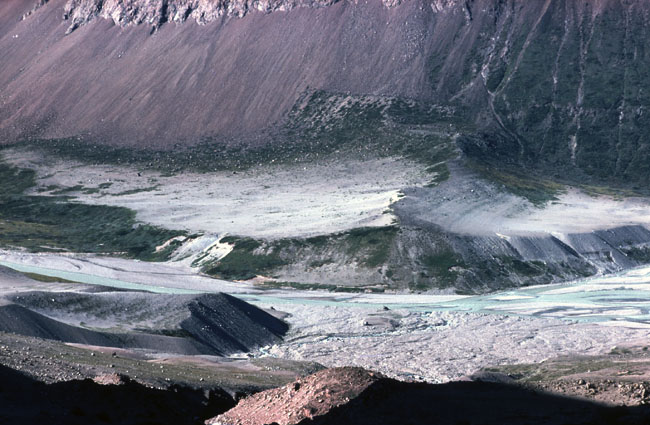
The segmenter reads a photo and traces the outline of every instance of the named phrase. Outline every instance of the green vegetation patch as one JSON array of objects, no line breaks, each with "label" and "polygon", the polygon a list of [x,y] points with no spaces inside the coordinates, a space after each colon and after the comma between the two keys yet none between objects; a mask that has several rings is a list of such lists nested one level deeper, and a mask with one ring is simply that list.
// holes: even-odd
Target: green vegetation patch
[{"label": "green vegetation patch", "polygon": [[449,168],[446,163],[440,163],[433,166],[427,167],[427,172],[433,175],[431,181],[427,185],[427,187],[436,187],[441,183],[447,180],[450,176]]},{"label": "green vegetation patch", "polygon": [[159,185],[154,185],[156,186],[152,186],[143,188],[132,189],[124,191],[114,194],[111,195],[113,196],[125,196],[139,193],[155,191],[161,186]]},{"label": "green vegetation patch", "polygon": [[26,272],[21,273],[29,278],[40,282],[53,283],[80,283],[73,281],[69,280],[58,277],[50,276],[34,273]]},{"label": "green vegetation patch", "polygon": [[[650,144],[647,136],[650,125],[650,114],[644,113],[650,101],[650,48],[649,37],[638,37],[647,29],[647,20],[639,7],[626,8],[607,8],[592,16],[582,15],[568,21],[560,3],[552,3],[542,16],[534,18],[502,13],[497,20],[473,21],[474,31],[466,33],[457,28],[451,31],[460,31],[464,48],[450,56],[443,51],[434,50],[427,62],[431,84],[440,98],[447,98],[457,111],[464,111],[465,120],[476,122],[479,131],[459,131],[464,135],[476,135],[474,152],[465,152],[477,161],[497,165],[507,163],[525,173],[533,169],[538,175],[575,185],[592,184],[640,191],[647,195],[650,179]],[[484,82],[489,94],[484,101],[477,101],[477,89]],[[523,188],[528,196],[535,197],[529,188]]]},{"label": "green vegetation patch", "polygon": [[263,245],[259,242],[249,238],[238,239],[233,237],[222,238],[222,242],[230,243],[234,243],[233,250],[214,265],[206,266],[205,272],[211,275],[221,278],[231,280],[247,280],[270,271],[275,268],[287,264],[276,252],[266,253],[257,250]]},{"label": "green vegetation patch", "polygon": [[650,263],[650,246],[636,246],[638,247],[633,247],[622,250],[628,257],[637,262],[645,264]]},{"label": "green vegetation patch", "polygon": [[[438,287],[443,288],[450,287],[454,285],[459,275],[458,269],[466,267],[466,266],[462,258],[457,254],[450,250],[443,250],[437,253],[423,256],[418,260],[426,269],[426,270],[434,276]],[[430,288],[423,288],[421,284],[416,287],[418,290]]]},{"label": "green vegetation patch", "polygon": [[469,167],[480,174],[484,178],[502,186],[507,191],[517,196],[523,197],[536,206],[542,206],[550,201],[557,200],[557,196],[561,194],[566,190],[564,185],[532,174],[525,174],[521,171],[507,167],[499,168],[468,160],[467,163]]},{"label": "green vegetation patch", "polygon": [[581,190],[588,195],[595,197],[604,196],[608,196],[617,199],[622,199],[632,197],[636,197],[645,196],[646,194],[636,189],[629,189],[616,187],[596,185],[588,185],[577,185]]},{"label": "green vegetation patch", "polygon": [[34,186],[35,186],[35,179],[36,175],[33,170],[25,169],[9,166],[1,162],[0,163],[0,196],[5,197],[11,195],[20,195],[26,190]]},{"label": "green vegetation patch", "polygon": [[[308,94],[291,111],[285,128],[290,142],[284,145],[287,156],[291,157],[291,150],[303,150],[306,156],[316,157],[320,155],[341,152],[346,152],[355,156],[402,156],[431,166],[438,165],[459,155],[452,137],[455,131],[464,124],[456,116],[452,108],[437,105],[391,98],[363,97],[350,97],[324,91],[316,91]],[[441,180],[447,176],[444,172],[437,177]]]},{"label": "green vegetation patch", "polygon": [[76,192],[80,192],[86,190],[86,188],[82,185],[74,185],[76,186],[67,187],[56,190],[51,193],[53,195],[63,195]]},{"label": "green vegetation patch", "polygon": [[646,353],[648,347],[636,347],[624,348],[614,347],[608,354],[596,356],[562,356],[542,363],[495,366],[483,369],[484,371],[502,373],[522,382],[537,382],[554,381],[568,379],[576,379],[576,375],[593,374],[604,377],[615,377],[624,380],[626,375],[635,375],[637,370],[647,369],[648,359]]},{"label": "green vegetation patch", "polygon": [[[367,268],[379,268],[388,262],[394,239],[398,231],[397,227],[387,226],[375,228],[360,228],[336,234],[306,238],[290,238],[271,241],[266,241],[230,236],[222,238],[220,242],[233,244],[233,250],[220,260],[205,265],[203,269],[205,273],[221,278],[235,280],[247,280],[259,275],[272,276],[274,271],[284,266],[298,262],[305,258],[312,258],[305,267],[313,269],[329,264],[336,263],[335,256],[345,254],[345,263],[354,263]],[[317,285],[321,288],[327,288],[327,285]]]},{"label": "green vegetation patch", "polygon": [[546,273],[547,269],[546,265],[540,261],[525,261],[509,256],[505,256],[500,258],[508,269],[513,271],[521,276],[530,277],[540,276]]},{"label": "green vegetation patch", "polygon": [[577,359],[571,362],[551,362],[535,364],[514,365],[510,365],[499,367],[490,367],[483,370],[490,372],[504,373],[522,382],[541,382],[560,379],[567,376],[592,372],[612,368],[618,366],[615,362],[602,358],[592,358]]},{"label": "green vegetation patch", "polygon": [[396,227],[386,226],[388,227],[370,228],[372,227],[365,228],[353,229],[346,234],[345,241],[346,250],[350,256],[357,258],[365,266],[369,268],[379,267],[388,261],[393,241],[398,231]]},{"label": "green vegetation patch", "polygon": [[20,169],[0,162],[0,175],[16,180],[14,184],[9,180],[3,180],[0,184],[5,191],[0,194],[0,246],[11,247],[22,247],[34,252],[57,250],[67,250],[76,252],[109,253],[118,253],[145,260],[164,260],[170,253],[168,249],[158,253],[155,248],[170,239],[185,233],[137,223],[135,219],[135,213],[127,208],[73,203],[66,197],[36,196],[28,196],[21,193],[34,185],[34,171]]},{"label": "green vegetation patch", "polygon": [[385,288],[372,285],[374,286],[357,286],[353,287],[318,283],[302,283],[296,282],[276,281],[273,280],[260,283],[259,286],[268,289],[284,289],[288,288],[302,290],[323,290],[331,292],[358,293],[367,293],[365,292],[381,293],[385,292]]}]

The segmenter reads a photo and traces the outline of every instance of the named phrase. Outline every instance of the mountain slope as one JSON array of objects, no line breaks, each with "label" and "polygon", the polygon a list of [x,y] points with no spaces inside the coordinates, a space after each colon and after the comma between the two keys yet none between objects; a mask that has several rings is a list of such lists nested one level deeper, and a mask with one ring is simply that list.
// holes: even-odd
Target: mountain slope
[{"label": "mountain slope", "polygon": [[194,144],[209,139],[217,145],[244,143],[249,146],[285,140],[260,136],[284,127],[289,111],[312,90],[355,95],[371,95],[415,100],[451,107],[464,124],[462,147],[471,156],[534,166],[565,176],[568,166],[576,179],[596,178],[626,182],[647,182],[650,175],[645,138],[648,126],[648,3],[640,0],[622,2],[615,0],[585,1],[453,0],[386,2],[310,1],[223,2],[174,0],[165,1],[139,0],[127,4],[108,0],[49,0],[20,22],[21,17],[35,5],[30,1],[14,0],[4,3],[0,28],[0,49],[5,59],[0,78],[3,93],[0,111],[0,136],[7,141],[40,138],[80,137],[85,140],[138,147],[165,148]]}]

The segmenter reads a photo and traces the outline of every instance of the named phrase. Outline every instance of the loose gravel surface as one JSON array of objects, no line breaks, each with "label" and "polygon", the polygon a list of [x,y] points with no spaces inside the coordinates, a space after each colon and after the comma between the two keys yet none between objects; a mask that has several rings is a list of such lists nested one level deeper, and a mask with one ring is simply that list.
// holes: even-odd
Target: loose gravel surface
[{"label": "loose gravel surface", "polygon": [[37,186],[33,192],[43,195],[56,192],[64,188],[78,188],[65,193],[84,203],[127,207],[137,212],[138,220],[167,228],[218,234],[231,234],[269,239],[334,233],[365,226],[383,226],[391,224],[394,217],[387,208],[399,199],[401,188],[426,185],[430,178],[423,165],[400,158],[386,158],[362,160],[347,159],[322,161],[317,164],[264,166],[242,172],[183,173],[172,176],[150,171],[141,171],[133,167],[100,165],[92,166],[65,160],[55,161],[38,153],[6,150],[2,152],[6,160],[14,165],[37,170]]},{"label": "loose gravel surface", "polygon": [[646,340],[644,345],[627,345],[612,347],[608,353],[596,356],[575,355],[559,357],[535,364],[507,365],[490,367],[475,376],[479,379],[488,378],[490,373],[499,373],[524,384],[550,392],[594,400],[611,405],[650,405],[650,344],[650,340]]},{"label": "loose gravel surface", "polygon": [[78,344],[66,344],[56,341],[0,332],[0,364],[23,373],[41,382],[52,383],[83,379],[89,379],[108,374],[119,374],[144,385],[159,388],[166,388],[174,384],[180,384],[198,388],[223,388],[242,393],[257,391],[282,385],[298,377],[315,372],[323,367],[311,362],[297,362],[272,359],[232,359],[209,356],[173,356],[107,347],[90,346]]},{"label": "loose gravel surface", "polygon": [[307,305],[285,304],[280,307],[291,314],[286,320],[292,326],[283,343],[261,349],[260,355],[297,360],[314,360],[328,367],[351,365],[376,370],[392,377],[433,382],[446,382],[459,379],[491,365],[519,363],[535,363],[561,355],[576,354],[597,355],[609,352],[612,346],[637,341],[648,341],[648,329],[634,329],[550,318],[437,311],[385,310],[381,307],[365,308],[311,304]]}]

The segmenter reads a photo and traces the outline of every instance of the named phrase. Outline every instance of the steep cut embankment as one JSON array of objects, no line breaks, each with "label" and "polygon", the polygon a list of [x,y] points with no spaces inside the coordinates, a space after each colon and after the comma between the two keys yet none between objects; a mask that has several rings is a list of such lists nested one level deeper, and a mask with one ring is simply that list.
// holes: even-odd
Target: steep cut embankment
[{"label": "steep cut embankment", "polygon": [[168,295],[129,292],[86,294],[66,292],[29,292],[6,296],[10,301],[0,307],[0,331],[70,342],[104,346],[151,349],[156,351],[189,354],[216,354],[223,355],[249,351],[260,346],[278,342],[287,329],[287,325],[282,321],[247,303],[225,294],[215,294],[194,296]]},{"label": "steep cut embankment", "polygon": [[[288,114],[305,94],[314,91],[403,98],[449,106],[463,123],[461,144],[468,154],[482,159],[491,158],[531,165],[566,176],[565,167],[574,168],[573,178],[595,177],[642,183],[650,178],[647,136],[650,59],[647,38],[650,8],[645,0],[619,1],[424,0],[351,2],[274,0],[270,1],[140,0],[126,4],[110,0],[49,0],[21,20],[36,4],[30,0],[3,1],[0,34],[2,104],[0,108],[0,135],[5,139],[80,137],[87,141],[156,148],[187,145],[211,138],[223,147],[225,140],[255,145],[276,139],[254,137],[284,126]],[[412,121],[432,120],[432,116],[420,113],[406,117]]]},{"label": "steep cut embankment", "polygon": [[209,348],[189,339],[147,334],[116,334],[94,331],[69,325],[49,318],[18,305],[6,304],[0,306],[0,331],[16,333],[22,335],[68,342],[102,346],[126,348],[139,348],[171,353],[194,354],[216,354]]}]

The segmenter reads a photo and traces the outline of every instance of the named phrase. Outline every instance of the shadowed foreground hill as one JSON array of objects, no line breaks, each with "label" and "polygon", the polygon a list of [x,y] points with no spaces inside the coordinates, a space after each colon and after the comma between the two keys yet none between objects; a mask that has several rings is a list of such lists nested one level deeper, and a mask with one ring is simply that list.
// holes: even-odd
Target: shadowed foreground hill
[{"label": "shadowed foreground hill", "polygon": [[33,423],[62,424],[70,425],[79,424],[165,424],[199,424],[201,418],[223,412],[234,405],[234,400],[224,391],[215,390],[209,391],[178,386],[165,390],[150,388],[140,384],[127,380],[119,385],[101,385],[89,380],[63,382],[49,385],[36,381],[21,373],[0,365],[0,423],[10,425]]},{"label": "shadowed foreground hill", "polygon": [[209,391],[173,386],[166,390],[148,388],[123,378],[115,384],[101,385],[91,380],[44,384],[6,367],[0,366],[0,421],[7,425],[30,423],[67,424],[201,424],[208,417],[231,410],[205,423],[226,425],[263,424],[411,424],[415,425],[434,424],[565,424],[604,425],[617,424],[644,425],[650,418],[650,409],[646,406],[612,408],[586,401],[532,392],[520,387],[494,383],[462,382],[439,385],[408,383],[386,379],[358,368],[339,368],[325,370],[278,389],[264,391],[243,400],[234,408],[235,401],[225,392],[217,389]]},{"label": "shadowed foreground hill", "polygon": [[276,423],[280,425],[297,424],[369,424],[497,424],[502,425],[513,424],[603,424],[647,424],[650,419],[650,409],[646,406],[634,407],[607,407],[587,401],[556,396],[527,390],[519,386],[482,382],[456,382],[438,385],[400,382],[357,368],[334,368],[321,371],[281,388],[264,391],[241,401],[236,407],[224,414],[205,423],[215,425],[257,425]]}]

